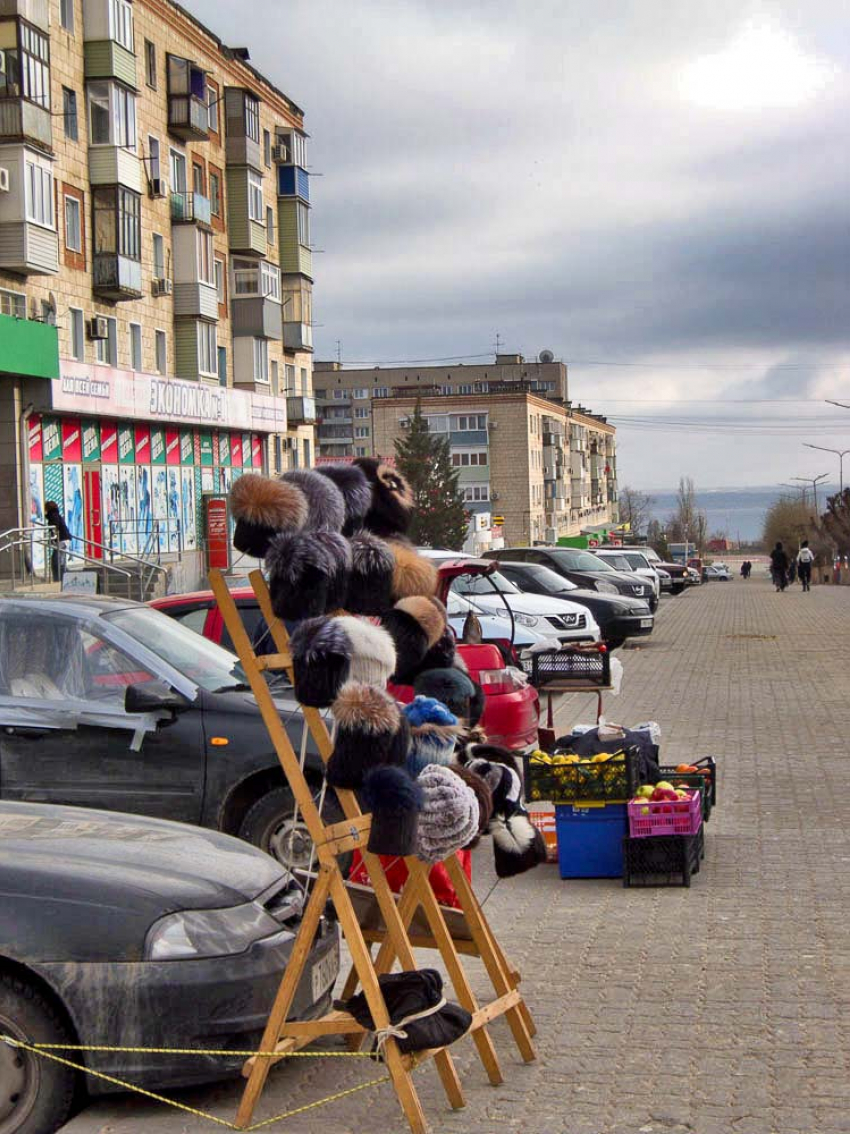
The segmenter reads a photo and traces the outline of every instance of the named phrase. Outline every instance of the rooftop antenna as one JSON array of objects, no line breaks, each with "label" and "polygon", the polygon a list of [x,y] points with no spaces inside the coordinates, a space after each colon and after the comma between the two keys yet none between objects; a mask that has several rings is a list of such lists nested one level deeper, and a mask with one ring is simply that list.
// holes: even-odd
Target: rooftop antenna
[{"label": "rooftop antenna", "polygon": [[341,365],[341,340],[337,338],[336,342],[337,350],[337,361],[338,365]]},{"label": "rooftop antenna", "polygon": [[497,330],[495,338],[495,352],[497,356],[501,353],[501,336]]}]

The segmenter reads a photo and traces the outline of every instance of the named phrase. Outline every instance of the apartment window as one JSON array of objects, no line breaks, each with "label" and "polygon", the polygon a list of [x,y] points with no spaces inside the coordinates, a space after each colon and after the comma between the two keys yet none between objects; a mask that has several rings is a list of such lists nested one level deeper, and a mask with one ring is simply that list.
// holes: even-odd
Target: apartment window
[{"label": "apartment window", "polygon": [[272,389],[275,394],[280,393],[279,384],[279,362],[273,359],[270,363],[270,372]]},{"label": "apartment window", "polygon": [[489,500],[489,485],[474,485],[466,486],[463,491],[463,499],[468,502],[480,502]]},{"label": "apartment window", "polygon": [[296,206],[297,236],[299,245],[309,247],[310,243],[310,210],[303,202],[297,201]]},{"label": "apartment window", "polygon": [[221,183],[219,174],[211,171],[209,175],[210,205],[212,215],[218,217],[221,215]]},{"label": "apartment window", "polygon": [[110,37],[131,52],[134,50],[133,39],[133,24],[132,5],[126,0],[109,0],[109,23]]},{"label": "apartment window", "polygon": [[364,457],[368,455],[368,451],[367,447],[363,446],[356,446],[355,449],[355,456],[360,457]]},{"label": "apartment window", "polygon": [[361,400],[369,398],[369,392],[368,388],[355,388],[353,391],[353,395],[354,399]]},{"label": "apartment window", "polygon": [[77,102],[76,92],[68,88],[62,87],[63,99],[63,111],[64,131],[66,138],[76,142],[79,136]]},{"label": "apartment window", "polygon": [[171,188],[174,193],[178,193],[185,194],[187,190],[187,165],[185,155],[174,149],[170,149],[170,162]]},{"label": "apartment window", "polygon": [[259,339],[255,338],[253,341],[253,364],[254,380],[261,383],[268,384],[269,380],[269,370],[268,341],[264,339]]},{"label": "apartment window", "polygon": [[60,0],[60,23],[63,29],[73,33],[75,28],[74,7],[74,0]]},{"label": "apartment window", "polygon": [[219,385],[223,387],[227,387],[227,352],[225,347],[219,345],[218,350],[218,369]]},{"label": "apartment window", "polygon": [[267,239],[268,244],[273,247],[275,243],[275,232],[274,209],[271,207],[266,207],[266,217]]},{"label": "apartment window", "polygon": [[467,467],[486,466],[488,463],[488,455],[486,451],[481,452],[452,452],[452,463],[453,467]]},{"label": "apartment window", "polygon": [[370,411],[368,407],[354,407],[354,417],[358,419],[366,419],[370,416]]},{"label": "apartment window", "polygon": [[208,119],[210,132],[217,134],[219,133],[219,109],[220,91],[218,85],[211,80],[208,80],[207,90],[208,108]]},{"label": "apartment window", "polygon": [[287,394],[296,394],[297,390],[295,382],[295,366],[290,364],[285,364],[285,386]]},{"label": "apartment window", "polygon": [[22,97],[46,110],[50,108],[49,40],[47,36],[22,21],[19,25],[19,47],[9,46],[6,50],[6,67],[0,74],[0,97]]},{"label": "apartment window", "polygon": [[157,373],[164,374],[167,372],[167,343],[166,332],[162,330],[155,330],[155,365]]},{"label": "apartment window", "polygon": [[224,264],[223,260],[217,258],[214,263],[215,279],[215,283],[219,305],[226,303],[224,279]]},{"label": "apartment window", "polygon": [[193,192],[203,196],[206,196],[205,185],[205,174],[203,166],[197,162],[193,162],[192,167],[192,178]]},{"label": "apartment window", "polygon": [[373,391],[373,398],[385,398],[389,397],[390,393],[389,388],[383,387],[376,387]]},{"label": "apartment window", "polygon": [[217,337],[215,324],[199,322],[197,326],[198,360],[199,373],[205,376],[217,377]]},{"label": "apartment window", "polygon": [[302,395],[308,395],[309,391],[308,372],[307,368],[300,368],[301,392]]},{"label": "apartment window", "polygon": [[263,130],[263,143],[264,163],[267,167],[271,167],[271,135],[269,130]]},{"label": "apartment window", "polygon": [[130,336],[130,351],[131,369],[135,371],[142,371],[143,367],[142,362],[142,328],[140,324],[131,323],[129,326]]},{"label": "apartment window", "polygon": [[474,385],[474,393],[485,393],[489,392],[489,382],[475,382]]},{"label": "apartment window", "polygon": [[354,437],[358,439],[363,439],[368,438],[370,434],[370,430],[368,426],[356,426],[354,429]]},{"label": "apartment window", "polygon": [[264,220],[264,206],[262,184],[262,176],[252,171],[248,171],[248,203],[249,219],[258,222],[262,224]]},{"label": "apartment window", "polygon": [[482,430],[487,428],[487,414],[481,414],[479,415],[452,415],[451,420],[451,430],[460,432]]},{"label": "apartment window", "polygon": [[473,386],[470,384],[462,384],[458,386],[458,393],[462,395],[469,395],[473,393]]},{"label": "apartment window", "polygon": [[215,275],[213,240],[211,233],[197,228],[196,233],[196,259],[199,282],[213,286],[216,282]]},{"label": "apartment window", "polygon": [[95,187],[92,192],[94,210],[93,217],[94,254],[116,254],[135,260],[141,260],[140,195],[121,187]]},{"label": "apartment window", "polygon": [[153,270],[154,278],[159,279],[165,278],[165,259],[164,240],[161,234],[153,233],[152,238],[153,262]]},{"label": "apartment window", "polygon": [[130,90],[116,83],[98,82],[89,84],[87,88],[91,145],[112,145],[124,148],[136,149],[136,97]]},{"label": "apartment window", "polygon": [[260,138],[259,107],[258,100],[246,92],[244,99],[245,129],[246,137],[259,144]]},{"label": "apartment window", "polygon": [[32,162],[27,161],[25,166],[26,184],[26,212],[28,220],[39,225],[50,228],[54,228],[53,179],[51,172]]},{"label": "apartment window", "polygon": [[116,367],[117,365],[117,323],[116,318],[107,318],[108,332],[108,338],[96,340],[96,362]]},{"label": "apartment window", "polygon": [[155,44],[149,40],[145,39],[144,49],[146,81],[148,87],[154,90],[157,90],[157,72],[156,51]]},{"label": "apartment window", "polygon": [[78,253],[82,253],[82,222],[81,217],[82,213],[80,199],[74,196],[66,195],[64,199],[65,229],[65,246],[67,250]]},{"label": "apartment window", "polygon": [[148,136],[148,149],[149,153],[148,162],[148,174],[151,181],[159,180],[161,176],[160,149],[160,144],[158,138],[154,136]]},{"label": "apartment window", "polygon": [[[336,388],[333,392],[333,396],[334,400],[341,400],[349,398],[349,391],[341,388]],[[293,368],[293,383],[294,381],[294,366]]]},{"label": "apartment window", "polygon": [[70,321],[71,343],[71,352],[74,359],[78,361],[85,361],[85,353],[84,315],[82,309],[69,308]]}]

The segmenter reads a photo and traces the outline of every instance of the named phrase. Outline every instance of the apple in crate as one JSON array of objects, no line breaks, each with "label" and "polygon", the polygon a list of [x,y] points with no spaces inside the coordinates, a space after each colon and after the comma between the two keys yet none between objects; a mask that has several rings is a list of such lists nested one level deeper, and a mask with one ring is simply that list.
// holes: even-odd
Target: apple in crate
[{"label": "apple in crate", "polygon": [[636,791],[636,799],[650,799],[655,789],[653,785],[646,784],[638,787]]},{"label": "apple in crate", "polygon": [[675,789],[671,786],[666,787],[656,786],[650,799],[654,802],[675,802],[679,800],[679,796]]}]

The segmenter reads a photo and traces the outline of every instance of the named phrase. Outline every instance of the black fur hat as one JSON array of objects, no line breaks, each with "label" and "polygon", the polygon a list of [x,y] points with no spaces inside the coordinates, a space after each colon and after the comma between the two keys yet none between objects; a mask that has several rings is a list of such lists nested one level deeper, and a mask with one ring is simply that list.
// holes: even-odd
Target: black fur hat
[{"label": "black fur hat", "polygon": [[374,457],[355,458],[354,464],[362,469],[372,486],[372,498],[370,508],[362,524],[377,535],[386,536],[405,534],[410,526],[414,504],[412,491],[407,481],[397,470]]},{"label": "black fur hat", "polygon": [[388,544],[370,532],[360,529],[350,537],[352,562],[345,609],[354,614],[375,615],[381,614],[393,605],[393,578],[395,561]]},{"label": "black fur hat", "polygon": [[327,603],[326,610],[333,611],[340,609],[345,605],[348,589],[351,564],[351,548],[348,540],[339,533],[331,531],[318,531],[314,533],[316,539],[325,550],[332,568],[328,581]]},{"label": "black fur hat", "polygon": [[230,511],[235,523],[233,542],[237,551],[259,558],[264,557],[273,536],[279,533],[296,531],[302,528],[307,518],[308,510],[306,497],[297,487],[257,474],[249,473],[241,476],[234,483],[229,494]]},{"label": "black fur hat", "polygon": [[316,467],[315,471],[333,482],[343,496],[345,507],[345,518],[343,533],[349,535],[359,527],[371,507],[372,495],[371,485],[362,469],[354,464],[340,462],[320,465]]},{"label": "black fur hat", "polygon": [[327,707],[334,701],[342,685],[347,681],[351,664],[352,644],[343,627],[335,619],[320,617],[306,620],[300,623],[293,632],[290,645],[293,662],[295,697],[301,704],[318,708]]},{"label": "black fur hat", "polygon": [[418,819],[423,800],[423,794],[417,782],[401,767],[385,766],[371,769],[364,778],[362,795],[365,808],[372,812],[372,824],[367,848],[371,853],[398,856],[413,855],[417,846]]},{"label": "black fur hat", "polygon": [[454,714],[470,726],[476,725],[483,712],[483,691],[468,675],[457,669],[450,668],[433,668],[420,672],[414,681],[414,693],[434,698],[446,705]]},{"label": "black fur hat", "polygon": [[396,669],[390,680],[397,684],[411,684],[420,670],[428,650],[428,639],[419,622],[412,615],[393,607],[382,616],[381,623],[391,636],[395,644],[397,659]]},{"label": "black fur hat", "polygon": [[501,815],[507,818],[522,808],[521,800],[522,792],[522,782],[518,772],[514,768],[504,764],[478,758],[466,761],[458,761],[483,778],[492,789],[494,815]]},{"label": "black fur hat", "polygon": [[272,539],[265,560],[269,575],[268,581],[273,610],[279,618],[298,620],[323,614],[339,605],[339,595],[344,596],[349,552],[347,541],[335,533],[301,532],[279,535]]},{"label": "black fur hat", "polygon": [[443,669],[455,667],[464,672],[456,664],[458,657],[456,650],[456,641],[453,630],[448,625],[446,630],[437,643],[430,649],[423,660],[423,669]]},{"label": "black fur hat", "polygon": [[327,765],[327,780],[333,787],[357,789],[361,786],[366,772],[375,766],[391,764],[401,766],[405,761],[409,744],[409,728],[395,701],[384,691],[372,686],[350,681],[343,686],[332,707],[332,713],[338,725],[334,749]]},{"label": "black fur hat", "polygon": [[524,873],[546,860],[546,845],[542,834],[531,822],[526,812],[521,809],[508,816],[495,814],[490,825],[490,831],[493,837],[495,871],[499,878],[511,877]]},{"label": "black fur hat", "polygon": [[345,501],[341,492],[333,482],[313,469],[295,469],[282,473],[280,481],[293,485],[300,489],[306,498],[308,506],[308,515],[304,527],[307,531],[327,531],[340,532],[345,521]]}]

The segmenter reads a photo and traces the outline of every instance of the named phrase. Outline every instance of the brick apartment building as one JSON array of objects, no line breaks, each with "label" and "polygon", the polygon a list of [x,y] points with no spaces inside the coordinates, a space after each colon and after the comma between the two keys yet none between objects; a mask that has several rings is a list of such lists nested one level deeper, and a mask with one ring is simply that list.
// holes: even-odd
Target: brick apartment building
[{"label": "brick apartment building", "polygon": [[204,497],[225,492],[245,468],[275,470],[314,462],[312,374],[310,197],[302,110],[251,66],[245,48],[230,48],[171,0],[0,0],[0,530],[41,521],[45,499],[59,502],[79,547],[99,559],[98,544],[131,554],[156,552],[174,561],[185,586],[204,574]]}]

